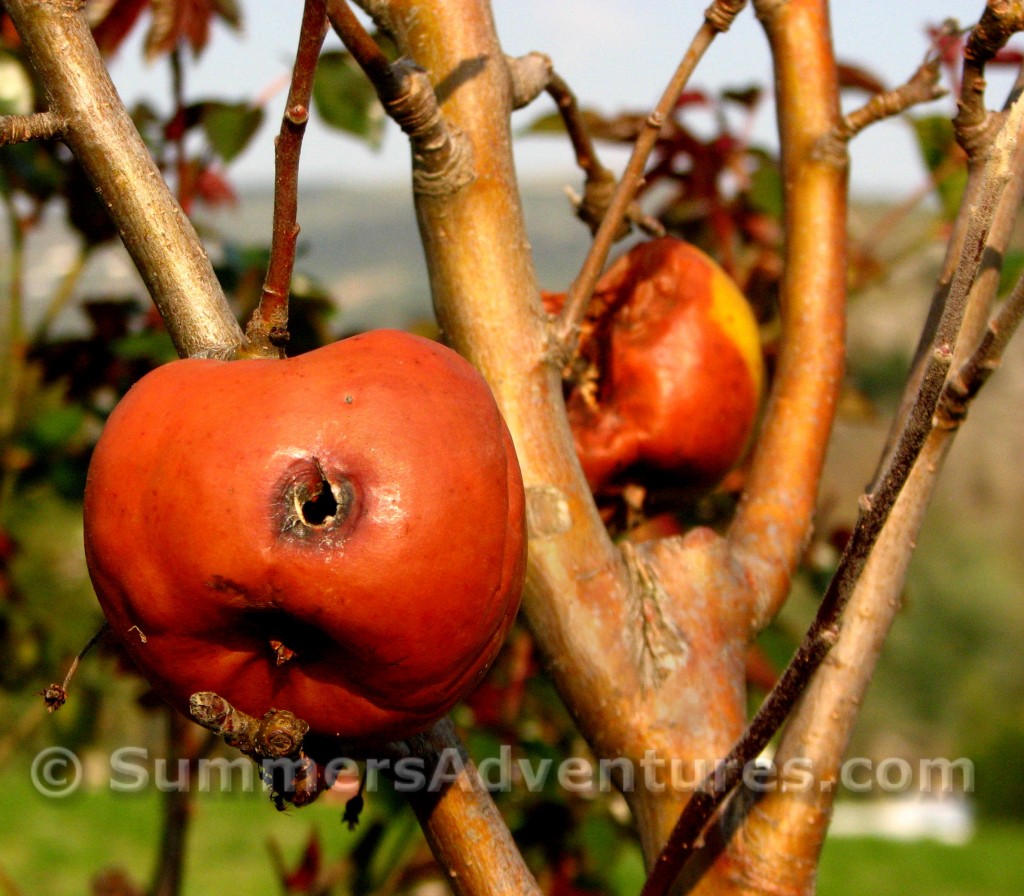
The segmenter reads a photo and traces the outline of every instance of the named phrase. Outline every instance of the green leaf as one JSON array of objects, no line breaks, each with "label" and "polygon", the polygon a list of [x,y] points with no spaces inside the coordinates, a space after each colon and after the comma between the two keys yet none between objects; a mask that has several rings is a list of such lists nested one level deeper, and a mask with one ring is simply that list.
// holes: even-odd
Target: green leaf
[{"label": "green leaf", "polygon": [[[526,126],[521,133],[528,134],[554,134],[565,133],[565,124],[561,115],[557,112],[550,112],[537,117]],[[586,131],[592,135],[596,136],[604,134],[608,130],[609,121],[599,113],[591,109],[583,108],[578,113]]]},{"label": "green leaf", "polygon": [[55,154],[55,149],[53,144],[35,141],[0,147],[0,194],[10,195],[17,191],[22,191],[32,197],[44,201],[53,196],[60,188],[64,180],[64,171]]},{"label": "green leaf", "polygon": [[212,149],[225,163],[230,162],[243,151],[257,131],[263,120],[263,108],[245,103],[227,103],[216,101],[202,103],[201,124]]},{"label": "green leaf", "polygon": [[640,891],[646,879],[646,873],[642,853],[638,845],[631,842],[625,842],[615,855],[615,859],[607,874],[607,884],[610,892],[616,896],[629,896]]},{"label": "green leaf", "polygon": [[564,121],[560,114],[556,112],[546,113],[534,119],[523,129],[522,133],[565,133],[565,128]]},{"label": "green leaf", "polygon": [[1006,294],[1013,288],[1024,273],[1024,250],[1018,249],[1008,249],[1005,255],[1000,275],[999,294]]},{"label": "green leaf", "polygon": [[315,78],[313,93],[314,107],[324,123],[331,127],[362,139],[376,150],[381,144],[385,119],[385,113],[370,82],[349,54],[342,51],[329,51],[321,54]]},{"label": "green leaf", "polygon": [[966,164],[951,165],[951,160],[955,160],[960,153],[950,119],[943,115],[915,117],[912,121],[922,158],[929,172],[942,174],[936,186],[944,217],[948,220],[954,220],[958,212],[967,180]]},{"label": "green leaf", "polygon": [[123,360],[150,360],[162,363],[177,359],[178,356],[169,334],[163,330],[147,330],[118,339],[112,346],[114,353]]},{"label": "green leaf", "polygon": [[78,434],[84,422],[86,415],[84,409],[78,406],[70,405],[46,410],[34,417],[26,436],[28,441],[38,448],[46,450],[62,448]]},{"label": "green leaf", "polygon": [[750,174],[750,186],[747,192],[748,202],[752,208],[780,221],[783,214],[783,185],[781,172],[777,160],[767,151],[751,148],[748,156],[758,165]]}]

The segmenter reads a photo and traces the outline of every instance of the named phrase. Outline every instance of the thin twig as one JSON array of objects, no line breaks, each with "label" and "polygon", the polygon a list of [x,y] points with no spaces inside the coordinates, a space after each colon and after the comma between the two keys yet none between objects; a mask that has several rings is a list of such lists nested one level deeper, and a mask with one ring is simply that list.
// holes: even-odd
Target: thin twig
[{"label": "thin twig", "polygon": [[519,57],[506,57],[512,93],[512,109],[517,110],[526,107],[538,97],[548,86],[553,75],[551,59],[540,52],[531,52]]},{"label": "thin twig", "polygon": [[990,321],[985,333],[977,347],[960,368],[951,375],[941,396],[936,416],[937,426],[950,429],[959,426],[966,415],[967,407],[1000,363],[1006,347],[1024,318],[1024,275],[1021,276],[1011,293]]},{"label": "thin twig", "polygon": [[746,765],[760,754],[792,709],[837,638],[842,614],[876,541],[926,439],[934,426],[933,420],[952,357],[953,348],[1001,193],[1011,175],[1010,157],[1024,117],[1024,101],[1018,100],[1012,107],[986,166],[986,174],[974,209],[960,259],[915,402],[875,492],[862,498],[861,513],[811,626],[780,679],[760,707],[741,738],[697,788],[677,822],[642,892],[642,896],[665,896],[698,843],[708,821],[740,781]]},{"label": "thin twig", "polygon": [[275,182],[273,224],[270,258],[259,304],[246,329],[246,354],[274,357],[282,355],[288,340],[288,306],[297,240],[300,230],[297,220],[298,190],[298,170],[302,143],[308,120],[317,61],[329,27],[324,0],[305,0],[295,63],[280,130],[275,145]]},{"label": "thin twig", "polygon": [[[577,216],[588,225],[592,233],[596,235],[615,195],[617,183],[613,173],[601,164],[574,94],[565,81],[553,71],[545,89],[555,103],[575,152],[577,166],[585,173],[584,196],[573,199]],[[618,241],[628,235],[631,229],[630,224],[635,223],[650,234],[658,236],[664,235],[664,229],[659,222],[643,213],[638,203],[634,200],[629,203],[625,214],[613,236],[613,241]]]},{"label": "thin twig", "polygon": [[377,92],[392,95],[399,89],[390,62],[378,44],[366,30],[350,8],[346,0],[327,0],[327,14],[331,24],[345,46],[373,84]]},{"label": "thin twig", "polygon": [[647,117],[644,128],[638,136],[630,159],[616,189],[578,276],[569,289],[566,301],[554,329],[554,354],[561,367],[574,355],[577,348],[581,324],[595,286],[628,209],[643,181],[643,171],[664,125],[696,66],[717,35],[727,30],[738,13],[746,4],[746,0],[715,0],[705,13],[705,21],[696,34],[653,112]]},{"label": "thin twig", "polygon": [[0,116],[0,145],[6,145],[40,139],[48,139],[62,135],[67,123],[63,118],[55,113],[47,111],[28,115],[18,115]]},{"label": "thin twig", "polygon": [[831,132],[820,141],[817,151],[823,153],[837,152],[842,154],[850,140],[867,127],[879,121],[901,114],[913,106],[940,98],[946,92],[939,85],[941,59],[935,57],[924,62],[906,83],[895,89],[876,94],[862,107],[844,116]]}]

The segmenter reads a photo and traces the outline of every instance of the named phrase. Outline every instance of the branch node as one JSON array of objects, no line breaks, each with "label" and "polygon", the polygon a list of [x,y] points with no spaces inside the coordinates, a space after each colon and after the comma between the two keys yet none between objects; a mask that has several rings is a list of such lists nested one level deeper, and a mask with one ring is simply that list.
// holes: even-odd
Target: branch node
[{"label": "branch node", "polygon": [[308,122],[309,116],[309,111],[308,106],[300,103],[292,106],[287,110],[287,117],[288,121],[295,125],[304,125]]},{"label": "branch node", "polygon": [[1024,6],[1018,2],[997,2],[989,1],[976,26],[972,30],[964,50],[964,61],[957,115],[954,120],[954,128],[958,141],[970,159],[982,158],[1000,128],[1000,123],[992,120],[1003,116],[996,116],[985,108],[985,67],[1005,45],[1011,36],[1024,28]]},{"label": "branch node", "polygon": [[716,0],[705,10],[705,19],[717,32],[722,33],[728,31],[736,17],[745,6],[748,0]]},{"label": "branch node", "polygon": [[512,108],[517,110],[527,106],[549,87],[553,73],[553,67],[550,57],[538,52],[532,52],[519,57],[506,57],[506,63],[508,67],[512,93]]},{"label": "branch node", "polygon": [[379,91],[380,99],[387,113],[409,137],[413,153],[413,178],[415,191],[426,195],[446,195],[456,192],[475,180],[471,146],[465,135],[456,127],[447,123],[441,113],[440,107],[427,73],[409,59],[399,59],[390,67],[394,80],[394,91],[390,96]]}]

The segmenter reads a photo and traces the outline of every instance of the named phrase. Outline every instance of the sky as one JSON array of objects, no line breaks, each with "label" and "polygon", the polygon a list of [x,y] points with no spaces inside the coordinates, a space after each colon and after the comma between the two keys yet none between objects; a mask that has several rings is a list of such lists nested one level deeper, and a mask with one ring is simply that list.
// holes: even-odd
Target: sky
[{"label": "sky", "polygon": [[[495,19],[505,51],[515,56],[535,49],[547,53],[583,104],[605,113],[652,108],[701,21],[707,0],[492,0]],[[902,82],[917,68],[926,53],[925,27],[948,17],[970,25],[984,9],[983,0],[836,0],[831,11],[837,58],[864,67],[892,87]],[[302,4],[298,1],[242,0],[246,20],[243,35],[218,26],[210,45],[187,76],[188,98],[244,99],[284,83],[290,70]],[[306,136],[301,171],[302,179],[355,183],[402,183],[408,181],[408,152],[403,135],[392,125],[380,151],[374,152],[358,142],[322,127],[314,116]],[[924,173],[905,120],[879,124],[856,138],[851,147],[851,183],[855,195],[899,197],[920,184]],[[729,33],[718,37],[691,80],[691,87],[708,90],[768,83],[772,66],[764,35],[748,4]],[[112,66],[114,81],[126,101],[165,97],[169,75],[166,61],[145,65],[136,42],[122,49]],[[516,141],[517,164],[521,177],[560,178],[576,183],[568,143],[554,138],[532,136]],[[230,170],[236,183],[270,183],[273,169],[273,139],[284,103],[283,86],[268,101],[263,130]],[[769,101],[756,116],[754,135],[758,141],[774,146],[774,111]],[[534,117],[553,109],[543,96],[527,110],[517,113],[513,123],[521,129]],[[1008,76],[991,76],[990,107],[1002,104],[1009,81]],[[603,151],[604,164],[620,170],[625,154]],[[953,113],[952,101],[948,98],[932,104],[929,111]],[[854,106],[864,102],[862,93],[849,97]],[[326,46],[341,46],[332,34]]]}]

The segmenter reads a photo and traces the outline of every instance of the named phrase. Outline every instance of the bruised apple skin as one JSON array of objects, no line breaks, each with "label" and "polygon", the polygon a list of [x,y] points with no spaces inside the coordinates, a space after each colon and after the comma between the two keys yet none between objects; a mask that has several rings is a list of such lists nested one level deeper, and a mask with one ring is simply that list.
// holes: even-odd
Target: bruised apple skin
[{"label": "bruised apple skin", "polygon": [[99,441],[89,470],[84,511],[86,557],[95,589],[110,625],[144,675],[171,704],[187,714],[190,694],[212,690],[245,712],[259,716],[273,708],[291,711],[309,724],[311,733],[354,745],[377,743],[424,730],[476,685],[496,655],[518,609],[525,562],[524,496],[520,472],[507,429],[486,383],[470,364],[447,348],[408,333],[380,330],[353,337],[291,360],[180,360],[144,376],[115,408]]},{"label": "bruised apple skin", "polygon": [[[599,280],[584,326],[580,353],[589,375],[569,389],[567,410],[581,464],[591,489],[598,495],[628,480],[646,484],[670,476],[674,484],[698,492],[716,484],[741,458],[753,430],[760,403],[764,377],[758,325],[743,295],[717,264],[696,247],[668,236],[639,244],[616,261]],[[544,295],[549,310],[557,310],[565,300],[561,295]]]}]

